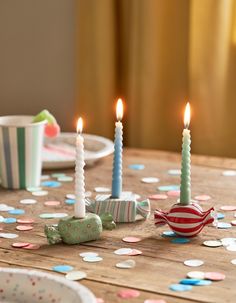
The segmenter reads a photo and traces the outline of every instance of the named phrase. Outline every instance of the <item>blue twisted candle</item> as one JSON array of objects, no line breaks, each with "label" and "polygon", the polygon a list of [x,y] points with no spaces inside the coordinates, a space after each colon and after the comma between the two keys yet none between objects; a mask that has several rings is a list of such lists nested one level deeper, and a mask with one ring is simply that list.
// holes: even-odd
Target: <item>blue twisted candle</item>
[{"label": "blue twisted candle", "polygon": [[187,102],[184,119],[185,129],[183,130],[183,134],[182,155],[182,159],[181,176],[180,197],[180,204],[184,205],[188,205],[191,201],[191,152],[190,154],[191,149],[190,145],[191,143],[191,139],[190,130],[188,129],[190,122],[190,106]]},{"label": "blue twisted candle", "polygon": [[115,127],[114,151],[113,165],[112,184],[112,198],[120,198],[122,191],[122,161],[123,141],[123,126],[121,120],[123,116],[123,107],[122,100],[118,99],[116,111],[118,121],[116,122]]}]

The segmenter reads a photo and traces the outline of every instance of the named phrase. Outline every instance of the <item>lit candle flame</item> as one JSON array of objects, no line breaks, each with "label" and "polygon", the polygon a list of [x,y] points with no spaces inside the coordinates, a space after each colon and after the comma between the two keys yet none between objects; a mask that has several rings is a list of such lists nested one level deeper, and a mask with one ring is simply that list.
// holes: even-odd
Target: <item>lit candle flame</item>
[{"label": "lit candle flame", "polygon": [[123,105],[122,100],[120,97],[117,102],[116,111],[117,120],[119,121],[122,120],[123,116]]},{"label": "lit candle flame", "polygon": [[77,133],[81,134],[83,129],[83,121],[81,117],[78,119],[77,126]]},{"label": "lit candle flame", "polygon": [[185,109],[184,120],[184,124],[186,129],[188,129],[190,124],[190,115],[191,117],[190,110],[190,106],[189,102],[188,102]]}]

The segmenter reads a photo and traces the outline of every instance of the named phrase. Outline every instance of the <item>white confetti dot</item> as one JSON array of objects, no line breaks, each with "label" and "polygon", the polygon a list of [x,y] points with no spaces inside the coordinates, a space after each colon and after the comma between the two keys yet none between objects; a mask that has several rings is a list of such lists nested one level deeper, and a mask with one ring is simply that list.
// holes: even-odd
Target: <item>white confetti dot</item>
[{"label": "white confetti dot", "polygon": [[233,265],[236,265],[236,259],[232,259],[231,262]]},{"label": "white confetti dot", "polygon": [[121,248],[116,250],[113,252],[117,255],[127,255],[131,253],[132,253],[132,249],[130,248]]},{"label": "white confetti dot", "polygon": [[0,238],[13,239],[18,237],[18,235],[13,233],[0,233]]},{"label": "white confetti dot", "polygon": [[68,273],[67,273],[65,277],[67,279],[73,281],[77,281],[83,279],[87,277],[87,274],[85,272],[81,271],[72,271]]},{"label": "white confetti dot", "polygon": [[204,261],[196,259],[189,259],[191,260],[186,260],[184,261],[184,265],[192,267],[196,267],[200,266],[204,264]]},{"label": "white confetti dot", "polygon": [[24,204],[34,204],[38,202],[34,199],[23,199],[19,201],[21,202],[19,203]]},{"label": "white confetti dot", "polygon": [[187,277],[191,279],[204,279],[205,275],[205,273],[200,271],[192,271],[187,273]]},{"label": "white confetti dot", "polygon": [[151,177],[144,177],[146,178],[142,178],[141,181],[144,183],[149,183],[147,184],[156,183],[160,181],[159,178]]},{"label": "white confetti dot", "polygon": [[117,263],[116,266],[117,268],[126,269],[134,268],[136,264],[136,262],[134,260],[130,259],[128,260],[127,260]]},{"label": "white confetti dot", "polygon": [[95,257],[89,256],[86,257],[85,258],[84,256],[83,261],[92,263],[97,262],[99,262],[103,260],[103,258],[98,256],[93,256]]},{"label": "white confetti dot", "polygon": [[69,199],[75,199],[76,198],[75,194],[66,194],[66,198]]},{"label": "white confetti dot", "polygon": [[177,176],[181,175],[181,170],[179,169],[170,169],[169,171],[168,169],[168,174],[171,175]]},{"label": "white confetti dot", "polygon": [[229,251],[235,252],[236,250],[236,244],[231,244],[227,246],[226,245],[226,249]]},{"label": "white confetti dot", "polygon": [[236,244],[236,238],[223,238],[219,240],[221,241],[223,246],[227,246],[232,244]]},{"label": "white confetti dot", "polygon": [[234,170],[226,170],[222,172],[222,175],[225,176],[236,176],[236,171]]},{"label": "white confetti dot", "polygon": [[95,192],[101,193],[104,192],[109,192],[112,190],[110,188],[104,187],[96,187],[94,188]]},{"label": "white confetti dot", "polygon": [[219,240],[206,240],[208,241],[204,241],[203,244],[204,245],[210,247],[219,247],[223,245],[221,241]]},{"label": "white confetti dot", "polygon": [[97,257],[98,255],[98,253],[94,252],[85,252],[78,254],[82,257]]},{"label": "white confetti dot", "polygon": [[40,190],[38,191],[36,191],[32,192],[32,195],[37,196],[44,196],[48,195],[48,191]]}]

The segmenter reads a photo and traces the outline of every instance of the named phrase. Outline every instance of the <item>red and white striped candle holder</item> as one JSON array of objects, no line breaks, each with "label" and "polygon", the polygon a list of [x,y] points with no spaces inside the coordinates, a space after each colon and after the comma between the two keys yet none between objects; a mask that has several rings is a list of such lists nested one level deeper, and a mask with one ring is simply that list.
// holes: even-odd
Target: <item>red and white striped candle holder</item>
[{"label": "red and white striped candle holder", "polygon": [[203,211],[201,207],[196,203],[193,202],[187,205],[183,205],[179,203],[175,204],[171,207],[170,211],[166,212],[161,210],[156,210],[154,214],[155,225],[158,227],[167,224],[173,232],[180,236],[185,237],[191,237],[195,236],[200,233],[203,228],[207,225],[212,224],[216,226],[217,224],[217,215],[213,207],[206,211]]}]

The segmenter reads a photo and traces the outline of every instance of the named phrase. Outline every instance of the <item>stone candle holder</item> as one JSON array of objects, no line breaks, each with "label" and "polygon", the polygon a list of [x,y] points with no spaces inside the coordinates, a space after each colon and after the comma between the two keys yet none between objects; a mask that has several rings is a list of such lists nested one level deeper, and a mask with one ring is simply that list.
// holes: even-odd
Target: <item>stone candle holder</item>
[{"label": "stone candle holder", "polygon": [[163,225],[168,224],[172,231],[174,231],[178,235],[184,237],[191,237],[195,236],[200,233],[203,228],[207,225],[213,223],[216,227],[217,223],[217,214],[213,207],[206,211],[203,211],[201,207],[195,202],[191,202],[190,204],[184,205],[179,203],[175,204],[171,207],[170,211],[166,212],[161,210],[156,210],[154,214],[155,225],[158,227]]},{"label": "stone candle holder", "polygon": [[49,244],[54,244],[62,242],[68,244],[77,244],[90,241],[99,239],[102,231],[102,222],[99,216],[95,214],[90,213],[86,213],[85,218],[81,218],[71,217],[71,216],[60,219],[58,225],[46,225],[44,230],[48,240]]},{"label": "stone candle holder", "polygon": [[140,202],[136,200],[135,195],[130,192],[127,193],[123,193],[120,199],[113,198],[109,195],[97,195],[95,200],[86,199],[86,209],[87,211],[95,213],[100,216],[105,213],[109,213],[112,215],[114,222],[134,222],[141,219],[147,219],[150,214],[150,202],[148,199]]}]

